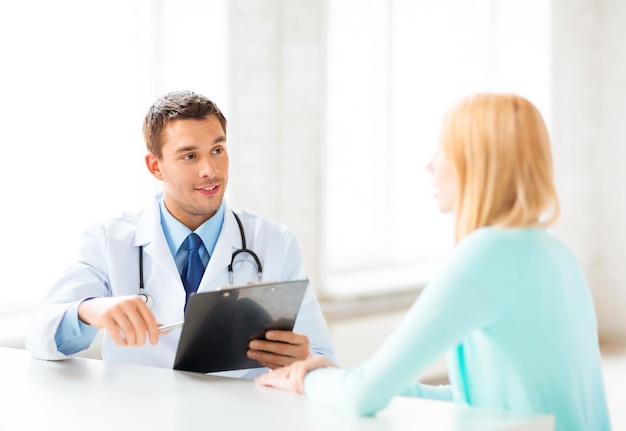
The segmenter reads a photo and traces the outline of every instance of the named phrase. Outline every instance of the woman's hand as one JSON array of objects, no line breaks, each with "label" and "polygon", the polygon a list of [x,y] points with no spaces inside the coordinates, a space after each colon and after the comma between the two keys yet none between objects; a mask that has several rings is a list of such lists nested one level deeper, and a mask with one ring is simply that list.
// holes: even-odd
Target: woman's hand
[{"label": "woman's hand", "polygon": [[304,379],[308,372],[318,368],[331,367],[337,367],[334,363],[322,356],[316,356],[294,362],[290,365],[271,371],[255,378],[255,383],[262,386],[267,386],[285,390],[292,392],[300,393],[304,393]]}]

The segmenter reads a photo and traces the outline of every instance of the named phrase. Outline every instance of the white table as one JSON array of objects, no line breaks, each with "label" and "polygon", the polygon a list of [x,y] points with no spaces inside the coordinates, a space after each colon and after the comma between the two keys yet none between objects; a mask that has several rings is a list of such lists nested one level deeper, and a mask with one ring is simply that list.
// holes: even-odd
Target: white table
[{"label": "white table", "polygon": [[316,404],[302,396],[275,389],[257,386],[253,382],[157,368],[106,363],[100,360],[78,358],[58,362],[35,360],[25,350],[0,347],[0,430],[96,430],[119,431],[161,430],[208,431],[237,430],[271,431],[296,430],[364,430],[379,431],[429,430],[480,431],[513,430],[553,431],[553,416],[532,416],[458,406],[447,402],[398,397],[374,418],[353,417]]}]

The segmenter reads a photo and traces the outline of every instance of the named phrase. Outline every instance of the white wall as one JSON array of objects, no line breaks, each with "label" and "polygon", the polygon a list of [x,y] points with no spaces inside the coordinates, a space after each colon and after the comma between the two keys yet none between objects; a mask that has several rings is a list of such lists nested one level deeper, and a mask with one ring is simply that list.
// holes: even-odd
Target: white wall
[{"label": "white wall", "polygon": [[315,282],[318,267],[320,198],[319,193],[320,166],[319,157],[323,133],[324,79],[324,2],[307,0],[265,1],[232,0],[228,2],[229,12],[229,150],[231,157],[229,188],[229,201],[233,207],[243,206],[292,227],[296,232],[310,278]]},{"label": "white wall", "polygon": [[[309,274],[314,282],[318,272],[320,193],[324,167],[320,163],[320,143],[323,127],[324,52],[324,2],[302,0],[253,2],[234,0],[229,3],[230,133],[232,173],[230,191],[232,200],[291,226],[298,236]],[[553,137],[557,181],[562,203],[562,216],[556,227],[557,233],[572,246],[588,277],[597,307],[601,337],[606,341],[626,342],[626,193],[621,185],[626,183],[622,173],[626,170],[626,147],[623,142],[626,130],[626,2],[619,0],[553,0],[553,50],[551,129]],[[259,172],[254,182],[237,182],[237,171]]]},{"label": "white wall", "polygon": [[553,0],[553,70],[552,129],[557,181],[562,203],[562,217],[555,229],[574,249],[582,264],[589,281],[596,304],[601,338],[605,341],[626,343],[626,187],[626,149],[626,2],[619,0]]},{"label": "white wall", "polygon": [[[320,156],[324,131],[325,57],[325,0],[228,0],[228,50],[212,48],[221,42],[208,34],[206,59],[181,82],[171,82],[167,68],[162,71],[163,86],[191,87],[212,95],[227,92],[203,86],[220,81],[208,72],[228,69],[228,98],[218,104],[227,110],[229,121],[229,140],[232,159],[229,198],[235,207],[240,205],[264,214],[292,227],[298,236],[308,273],[314,282],[319,272],[322,188],[325,167]],[[563,209],[556,231],[572,246],[586,271],[597,306],[601,337],[607,341],[626,342],[626,193],[623,188],[626,165],[626,47],[626,2],[619,0],[552,0],[553,55],[551,127],[555,153],[556,173]],[[66,175],[68,183],[49,183],[66,178],[54,170],[55,164],[44,163],[45,170],[32,168],[32,159],[56,160],[43,154],[29,154],[30,148],[13,139],[1,164],[5,173],[22,164],[39,189],[43,177],[48,193],[38,194],[36,203],[45,208],[57,208],[59,203],[50,189],[61,190],[80,186],[72,179],[84,177],[82,170],[89,165],[90,190],[97,178],[109,193],[116,193],[106,187],[111,165],[120,172],[119,157],[102,152],[97,164],[77,164],[75,175]],[[138,121],[143,111],[132,115],[115,113],[134,132],[126,136],[117,122],[115,128],[96,129],[63,128],[64,122],[41,117],[36,124],[57,139],[78,135],[93,139],[125,140],[140,153]],[[2,79],[11,103],[5,106],[5,126],[30,118],[14,114],[16,106],[28,106],[32,99],[21,97],[22,86],[12,87],[23,71],[43,71],[47,55],[35,55],[20,62],[21,68],[4,68]],[[12,245],[12,217],[41,213],[23,210],[32,200],[22,192],[30,187],[11,188],[8,179],[5,183],[5,200],[23,211],[4,211],[5,242]],[[58,86],[61,70],[46,70],[45,80],[35,79],[31,88],[47,101],[67,102],[63,85]],[[20,36],[20,42],[37,54],[42,41],[46,50],[54,53],[55,33],[44,26],[45,20],[23,30],[31,39]],[[140,56],[159,56],[155,53],[136,54],[141,41],[120,37],[102,44],[116,46],[133,62],[153,63]],[[163,91],[151,87],[151,79],[134,76],[125,97],[151,100]],[[39,272],[57,273],[65,265],[50,252],[41,261]],[[0,19],[4,24],[27,14],[27,6],[7,9]],[[129,17],[125,2],[117,2],[118,14],[114,8],[103,26],[109,28],[115,17]],[[99,99],[111,98],[110,83],[102,82],[92,96]],[[90,89],[89,73],[73,72],[86,81],[70,81]],[[4,44],[9,59],[15,48],[8,34]],[[133,13],[140,15],[148,0],[135,4]],[[2,287],[4,294],[17,286],[7,282]],[[69,31],[60,34],[82,45]],[[78,147],[84,150],[83,139],[75,138]],[[92,217],[76,213],[86,223]],[[55,215],[54,211],[45,212],[48,221]],[[33,287],[19,285],[19,289],[28,292]],[[90,14],[76,25],[89,23]],[[178,43],[166,48],[178,52]],[[83,208],[101,214],[101,208]],[[70,237],[68,232],[60,232],[60,238]],[[149,76],[151,66],[141,70]],[[139,183],[149,178],[142,174]],[[252,175],[244,179],[242,172]],[[227,55],[228,68],[223,66]]]}]

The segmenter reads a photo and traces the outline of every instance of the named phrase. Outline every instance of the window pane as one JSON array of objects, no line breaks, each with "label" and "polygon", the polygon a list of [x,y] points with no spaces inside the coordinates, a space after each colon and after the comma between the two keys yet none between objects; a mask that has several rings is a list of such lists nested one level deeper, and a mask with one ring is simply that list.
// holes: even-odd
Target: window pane
[{"label": "window pane", "polygon": [[518,92],[532,100],[548,115],[546,103],[549,93],[549,5],[539,0],[526,2],[478,0],[474,1],[446,0],[427,2],[409,0],[365,1],[335,0],[329,3],[328,46],[328,104],[325,191],[326,199],[322,283],[328,295],[362,294],[368,291],[420,285],[438,270],[453,248],[452,218],[439,214],[425,167],[437,148],[440,125],[445,111],[461,97],[472,92],[493,90]]},{"label": "window pane", "polygon": [[141,122],[149,104],[164,91],[181,88],[202,91],[218,100],[226,100],[226,41],[224,0],[140,1],[112,0],[104,2],[28,0],[0,3],[0,40],[3,66],[0,81],[3,102],[0,106],[4,153],[0,161],[0,182],[3,186],[2,243],[9,255],[0,273],[0,311],[15,311],[39,302],[68,265],[76,251],[79,235],[89,223],[130,210],[139,209],[158,187],[142,163],[145,150],[141,133]]}]

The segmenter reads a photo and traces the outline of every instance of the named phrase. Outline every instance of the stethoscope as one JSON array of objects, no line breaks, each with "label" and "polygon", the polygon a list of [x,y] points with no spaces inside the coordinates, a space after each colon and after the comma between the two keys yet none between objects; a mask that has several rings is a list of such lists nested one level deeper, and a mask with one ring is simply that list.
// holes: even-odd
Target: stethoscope
[{"label": "stethoscope", "polygon": [[[237,214],[233,211],[233,214],[237,222],[239,229],[242,242],[242,248],[235,250],[232,254],[231,261],[228,266],[229,282],[232,285],[234,281],[233,266],[235,262],[235,258],[242,253],[247,253],[254,259],[257,270],[257,281],[262,282],[262,265],[260,260],[255,252],[247,248],[244,230],[240,219]],[[138,296],[141,297],[148,307],[151,309],[154,303],[152,296],[145,292],[144,286],[143,263],[143,246],[139,246],[139,292]]]}]

